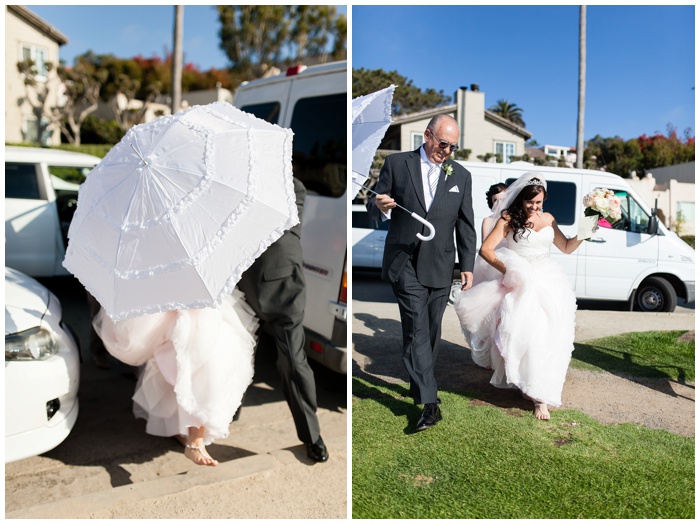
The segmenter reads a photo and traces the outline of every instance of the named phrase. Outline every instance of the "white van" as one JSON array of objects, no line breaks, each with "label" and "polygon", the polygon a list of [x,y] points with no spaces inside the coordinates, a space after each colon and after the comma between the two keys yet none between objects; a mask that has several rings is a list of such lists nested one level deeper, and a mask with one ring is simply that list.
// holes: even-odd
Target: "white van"
[{"label": "white van", "polygon": [[537,166],[524,162],[505,164],[459,161],[472,175],[472,190],[478,245],[481,243],[480,228],[483,218],[491,214],[484,195],[491,185],[500,182],[509,183],[527,171],[537,171],[542,173],[548,185],[548,197],[544,204],[544,210],[554,215],[561,230],[569,238],[578,233],[578,220],[584,214],[583,196],[599,186],[613,190],[621,198],[623,218],[610,228],[601,227],[571,255],[565,255],[552,247],[552,254],[562,265],[569,276],[577,297],[581,299],[627,301],[631,309],[652,312],[669,312],[674,310],[679,297],[690,303],[694,303],[695,268],[694,264],[695,254],[692,248],[657,220],[654,210],[649,208],[624,179],[614,174],[592,170]]},{"label": "white van", "polygon": [[[597,187],[609,188],[619,196],[622,202],[623,218],[610,229],[601,227],[571,255],[564,255],[553,246],[552,254],[564,268],[579,299],[626,301],[631,309],[650,312],[669,312],[674,310],[679,297],[690,303],[694,303],[695,268],[694,263],[695,255],[694,250],[657,220],[654,211],[648,207],[624,179],[616,175],[599,171],[537,166],[524,162],[505,164],[459,161],[472,175],[472,194],[478,247],[481,243],[481,222],[491,214],[485,195],[490,186],[501,181],[508,184],[527,171],[541,171],[548,185],[548,196],[543,209],[553,214],[562,232],[569,238],[578,233],[578,220],[584,214],[583,196]],[[378,230],[353,233],[353,266],[381,267],[381,258],[376,256],[386,237],[386,231]],[[353,205],[353,228],[357,219],[358,226],[363,222],[362,209]],[[450,295],[452,299],[459,290],[459,281],[455,280]],[[359,256],[357,265],[355,259],[356,249]],[[363,256],[373,253],[374,259]]]},{"label": "white van", "polygon": [[307,193],[302,220],[302,244],[307,291],[307,300],[304,325],[306,330],[306,352],[309,357],[340,373],[347,372],[347,121],[347,63],[342,61],[305,68],[301,66],[291,68],[284,74],[242,84],[235,93],[234,105],[240,109],[282,127],[290,128],[294,131],[292,160],[294,176],[304,183]]},{"label": "white van", "polygon": [[5,265],[34,277],[48,277],[70,275],[61,263],[64,259],[68,228],[77,204],[78,185],[67,182],[56,176],[59,171],[61,175],[73,174],[77,179],[84,178],[101,159],[95,156],[74,152],[41,148],[5,146]]}]

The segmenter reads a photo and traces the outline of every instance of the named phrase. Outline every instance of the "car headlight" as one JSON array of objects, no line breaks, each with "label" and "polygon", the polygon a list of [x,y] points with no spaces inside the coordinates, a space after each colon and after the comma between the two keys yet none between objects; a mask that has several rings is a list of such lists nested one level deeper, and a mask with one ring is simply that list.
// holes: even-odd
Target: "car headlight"
[{"label": "car headlight", "polygon": [[58,342],[55,336],[49,331],[40,327],[36,327],[31,329],[5,337],[6,346],[5,357],[6,361],[17,361],[44,360],[57,353],[59,348]]}]

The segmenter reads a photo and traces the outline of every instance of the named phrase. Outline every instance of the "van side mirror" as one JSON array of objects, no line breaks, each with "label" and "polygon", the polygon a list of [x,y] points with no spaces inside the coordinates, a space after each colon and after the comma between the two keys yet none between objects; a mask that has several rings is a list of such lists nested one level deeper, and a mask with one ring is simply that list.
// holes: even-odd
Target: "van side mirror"
[{"label": "van side mirror", "polygon": [[656,215],[656,209],[652,210],[652,214],[648,225],[647,232],[650,235],[656,235],[658,232],[658,219]]}]

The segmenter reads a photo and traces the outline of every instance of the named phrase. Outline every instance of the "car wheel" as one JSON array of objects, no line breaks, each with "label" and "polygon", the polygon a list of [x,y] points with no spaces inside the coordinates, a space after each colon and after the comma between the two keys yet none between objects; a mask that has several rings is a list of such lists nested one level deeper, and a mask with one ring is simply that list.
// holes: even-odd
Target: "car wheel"
[{"label": "car wheel", "polygon": [[671,312],[675,310],[677,303],[677,297],[674,289],[668,281],[659,277],[650,277],[643,282],[638,289],[635,296],[634,307],[635,311],[650,312]]}]

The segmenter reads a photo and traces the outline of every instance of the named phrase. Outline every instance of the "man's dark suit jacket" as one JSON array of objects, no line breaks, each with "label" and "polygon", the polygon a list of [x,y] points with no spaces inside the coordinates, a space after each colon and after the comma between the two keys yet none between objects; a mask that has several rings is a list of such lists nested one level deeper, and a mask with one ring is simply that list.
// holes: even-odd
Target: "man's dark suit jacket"
[{"label": "man's dark suit jacket", "polygon": [[[435,228],[435,237],[429,241],[421,241],[416,237],[416,233],[428,234],[429,229],[403,210],[396,208],[392,210],[390,224],[384,251],[382,279],[394,283],[411,256],[417,250],[415,265],[418,280],[425,287],[442,288],[451,286],[455,257],[455,241],[461,272],[472,272],[476,254],[476,239],[471,190],[471,174],[463,167],[450,159],[443,164],[453,168],[450,176],[442,169],[435,196],[429,211],[426,210],[420,163],[420,151],[416,151],[394,154],[387,157],[374,190],[379,194],[388,194],[400,205],[429,221]],[[381,213],[372,198],[368,204],[368,211],[375,220],[381,220]]]},{"label": "man's dark suit jacket", "polygon": [[296,200],[300,223],[288,230],[263,253],[243,275],[238,285],[239,289],[244,292],[246,299],[261,320],[268,322],[283,322],[287,319],[295,321],[303,320],[306,298],[302,251],[300,242],[301,232],[301,222],[306,192],[303,184],[293,177]]}]

